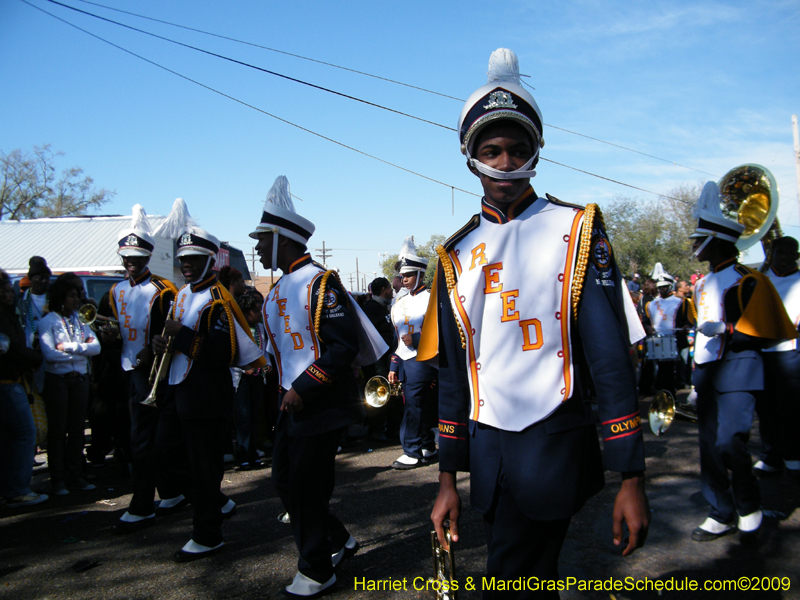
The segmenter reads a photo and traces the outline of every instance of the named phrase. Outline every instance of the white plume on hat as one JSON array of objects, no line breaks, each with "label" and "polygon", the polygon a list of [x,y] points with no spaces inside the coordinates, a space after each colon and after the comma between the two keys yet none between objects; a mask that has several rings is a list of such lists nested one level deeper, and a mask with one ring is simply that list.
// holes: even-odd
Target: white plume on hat
[{"label": "white plume on hat", "polygon": [[417,250],[413,240],[413,236],[409,236],[405,238],[399,254],[399,258],[403,258],[409,256],[416,256]]},{"label": "white plume on hat", "polygon": [[514,52],[505,48],[499,48],[492,53],[489,60],[487,75],[487,83],[506,82],[511,82],[521,86],[521,76],[519,72],[518,59]]},{"label": "white plume on hat", "polygon": [[135,204],[132,210],[131,226],[119,232],[118,237],[119,246],[118,253],[123,256],[141,256],[148,257],[152,255],[152,251],[155,243],[151,229],[144,207],[140,204]]},{"label": "white plume on hat", "polygon": [[416,247],[413,241],[413,237],[410,236],[405,238],[398,257],[400,264],[399,273],[405,273],[415,271],[425,271],[427,267],[429,260],[418,255]]},{"label": "white plume on hat", "polygon": [[674,278],[665,271],[662,264],[658,261],[655,266],[651,275],[651,278],[656,281],[656,286],[659,287],[666,285],[674,285]]},{"label": "white plume on hat", "polygon": [[279,175],[276,179],[268,193],[267,192],[266,202],[281,207],[294,213],[296,212],[291,196],[289,182],[287,177],[283,175]]},{"label": "white plume on hat", "polygon": [[196,227],[197,223],[191,215],[185,202],[182,198],[177,198],[174,202],[171,210],[167,218],[158,228],[155,232],[155,235],[161,237],[169,239],[175,239],[188,227]]},{"label": "white plume on hat", "polygon": [[249,234],[251,238],[258,239],[260,233],[273,233],[281,235],[305,245],[316,230],[314,224],[297,213],[292,200],[288,179],[281,174],[275,180],[267,195],[262,214],[261,221],[254,231]]}]

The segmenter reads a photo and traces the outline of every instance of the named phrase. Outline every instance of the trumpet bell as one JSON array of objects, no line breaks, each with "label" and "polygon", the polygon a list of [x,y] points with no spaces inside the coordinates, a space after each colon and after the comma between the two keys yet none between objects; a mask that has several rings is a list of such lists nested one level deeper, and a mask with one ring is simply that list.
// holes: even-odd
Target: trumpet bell
[{"label": "trumpet bell", "polygon": [[745,164],[730,170],[719,182],[721,209],[727,218],[737,221],[746,227],[735,246],[742,251],[754,245],[769,231],[776,219],[779,200],[778,186],[771,172],[763,166],[755,164]]},{"label": "trumpet bell", "polygon": [[78,318],[80,322],[86,325],[92,325],[97,318],[97,310],[95,306],[91,304],[83,304],[78,311]]},{"label": "trumpet bell", "polygon": [[655,395],[650,405],[649,412],[649,421],[652,432],[658,437],[667,431],[675,418],[676,410],[674,398],[670,392],[665,390],[660,390]]},{"label": "trumpet bell", "polygon": [[367,404],[375,408],[379,408],[386,405],[391,395],[391,385],[387,379],[379,375],[371,378],[367,383],[365,389],[365,397]]}]

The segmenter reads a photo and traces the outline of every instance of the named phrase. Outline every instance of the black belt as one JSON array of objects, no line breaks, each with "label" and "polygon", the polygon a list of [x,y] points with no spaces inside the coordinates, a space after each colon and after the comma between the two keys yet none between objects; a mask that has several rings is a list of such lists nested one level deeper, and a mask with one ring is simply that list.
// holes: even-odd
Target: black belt
[{"label": "black belt", "polygon": [[83,380],[86,376],[86,374],[82,374],[75,371],[64,374],[47,373],[45,374],[63,379],[76,380]]}]

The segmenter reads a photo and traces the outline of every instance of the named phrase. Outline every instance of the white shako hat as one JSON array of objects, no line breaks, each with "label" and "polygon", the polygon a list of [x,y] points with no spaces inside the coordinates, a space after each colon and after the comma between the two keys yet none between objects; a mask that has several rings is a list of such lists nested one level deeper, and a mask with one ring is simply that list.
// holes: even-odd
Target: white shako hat
[{"label": "white shako hat", "polygon": [[693,211],[693,216],[698,222],[694,232],[689,238],[708,238],[698,252],[714,237],[735,244],[745,229],[745,225],[729,219],[723,215],[720,203],[720,192],[716,182],[709,181],[705,185],[699,198],[695,204]]},{"label": "white shako hat", "polygon": [[650,277],[656,282],[656,287],[668,286],[666,285],[673,286],[674,284],[674,278],[665,271],[662,264],[659,262],[657,262]]},{"label": "white shako hat", "polygon": [[417,251],[412,239],[412,237],[406,237],[398,257],[400,265],[399,273],[408,273],[421,271],[423,272],[427,269],[428,259],[417,255]]},{"label": "white shako hat", "polygon": [[220,243],[217,238],[198,226],[196,222],[189,213],[185,201],[181,198],[176,198],[171,211],[166,220],[156,231],[156,235],[170,239],[177,240],[177,249],[176,257],[195,255],[213,257],[217,255]]},{"label": "white shako hat", "polygon": [[142,205],[136,204],[133,208],[132,215],[132,219],[130,227],[123,230],[118,234],[118,248],[117,253],[122,256],[133,256],[150,257],[154,249],[155,242],[147,219],[145,211]]},{"label": "white shako hat", "polygon": [[[492,53],[489,62],[487,84],[481,87],[470,96],[461,113],[458,124],[458,133],[462,153],[466,155],[471,165],[488,176],[500,179],[525,178],[535,176],[535,172],[532,167],[538,159],[539,151],[544,145],[541,111],[532,95],[521,86],[517,55],[509,49],[499,48]],[[474,143],[480,130],[490,123],[502,119],[511,119],[523,126],[530,135],[534,154],[530,161],[517,171],[508,173],[493,169],[476,160],[472,155]]]},{"label": "white shako hat", "polygon": [[249,234],[250,238],[257,239],[260,233],[277,233],[302,244],[306,245],[315,230],[314,224],[296,213],[291,196],[288,179],[282,175],[277,177],[267,195],[262,214],[261,221],[254,231]]}]

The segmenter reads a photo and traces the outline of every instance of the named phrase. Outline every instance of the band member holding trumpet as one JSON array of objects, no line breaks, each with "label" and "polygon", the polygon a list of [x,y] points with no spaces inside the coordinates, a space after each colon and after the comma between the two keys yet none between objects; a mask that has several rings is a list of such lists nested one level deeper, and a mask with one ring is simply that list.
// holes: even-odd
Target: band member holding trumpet
[{"label": "band member holding trumpet", "polygon": [[279,176],[268,193],[260,222],[250,236],[258,241],[256,250],[264,267],[284,273],[266,297],[262,310],[271,354],[278,370],[280,389],[280,413],[277,420],[273,456],[273,481],[291,521],[292,532],[299,552],[298,573],[281,594],[291,597],[317,597],[329,591],[336,582],[335,567],[357,552],[358,544],[341,522],[328,509],[335,482],[335,458],[341,433],[360,416],[359,397],[352,366],[374,363],[388,348],[362,311],[345,290],[335,271],[329,271],[312,260],[306,245],[316,227],[295,212],[287,178]]},{"label": "band member holding trumpet", "polygon": [[[470,471],[471,506],[483,514],[488,547],[487,576],[506,581],[532,577],[558,579],[558,559],[571,517],[603,486],[603,467],[591,401],[597,401],[606,468],[622,473],[613,513],[613,539],[626,556],[644,544],[650,516],[644,489],[644,451],[634,370],[627,351],[640,330],[595,204],[585,208],[537,196],[530,184],[543,142],[541,113],[532,95],[521,86],[516,54],[501,48],[490,57],[489,82],[471,95],[459,119],[459,140],[470,171],[480,179],[484,194],[479,213],[437,250],[439,262],[416,360],[439,359],[439,492],[431,516],[440,543],[445,544],[443,522],[449,518],[452,537],[457,544],[461,502],[456,487],[456,471]],[[483,597],[513,598],[542,597],[532,591],[485,591]],[[629,527],[630,541],[623,542],[623,522]]]},{"label": "band member holding trumpet", "polygon": [[186,284],[179,290],[169,318],[164,325],[164,334],[153,338],[153,349],[167,361],[171,352],[168,381],[175,403],[188,458],[191,478],[190,497],[194,512],[192,539],[173,555],[176,562],[187,562],[206,557],[220,550],[223,545],[221,525],[224,517],[236,506],[230,499],[220,508],[224,496],[220,488],[224,470],[224,444],[229,412],[232,406],[233,385],[230,366],[264,367],[266,363],[262,353],[251,337],[247,322],[229,292],[219,283],[213,270],[220,242],[208,232],[196,226],[189,215],[183,200],[178,198],[167,220],[156,234],[166,237],[177,231],[177,255]]},{"label": "band member holding trumpet", "polygon": [[[143,404],[153,387],[149,379],[153,366],[152,338],[162,331],[177,290],[173,283],[150,272],[148,266],[155,244],[143,206],[137,204],[133,208],[132,226],[119,233],[117,252],[120,256],[128,278],[113,286],[109,293],[110,305],[113,316],[119,323],[122,367],[126,376],[131,420],[131,442],[133,495],[129,507],[114,528],[115,534],[131,533],[154,523],[156,513],[163,515],[185,503],[177,470],[182,454],[174,451],[181,446],[179,429],[169,427],[170,419],[163,414],[175,410],[173,405],[156,406]],[[153,501],[157,482],[160,500],[158,511],[154,510]],[[161,387],[162,397],[166,389],[165,383]]]},{"label": "band member holding trumpet", "polygon": [[761,526],[763,517],[760,504],[760,489],[753,472],[751,454],[747,447],[757,395],[764,389],[764,366],[760,350],[797,337],[797,330],[787,314],[780,297],[767,276],[738,263],[738,242],[746,226],[723,216],[720,204],[720,189],[715,182],[707,182],[692,214],[697,221],[696,231],[691,235],[698,260],[709,263],[712,272],[696,283],[697,323],[693,380],[697,394],[702,491],[711,508],[708,518],[692,532],[692,539],[701,542],[711,541],[739,531],[743,541],[754,539]]},{"label": "band member holding trumpet", "polygon": [[389,381],[392,385],[402,380],[405,402],[403,416],[400,428],[400,438],[404,454],[393,462],[392,468],[400,470],[411,469],[425,464],[437,454],[433,429],[436,425],[437,385],[437,372],[434,367],[416,360],[417,350],[430,294],[423,281],[429,259],[418,256],[411,237],[405,239],[399,258],[399,271],[407,294],[400,298],[391,309],[391,319],[397,333],[398,344],[390,364]]}]

